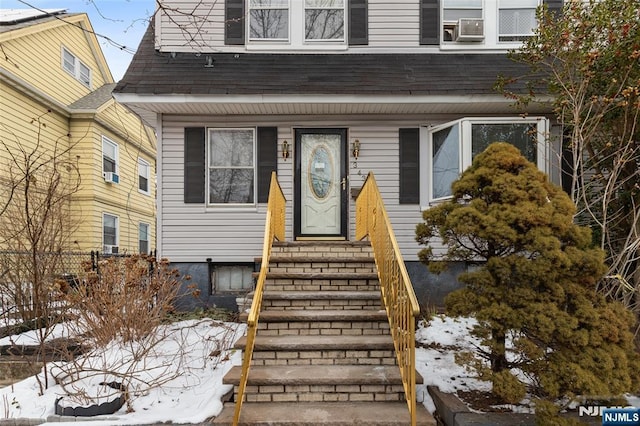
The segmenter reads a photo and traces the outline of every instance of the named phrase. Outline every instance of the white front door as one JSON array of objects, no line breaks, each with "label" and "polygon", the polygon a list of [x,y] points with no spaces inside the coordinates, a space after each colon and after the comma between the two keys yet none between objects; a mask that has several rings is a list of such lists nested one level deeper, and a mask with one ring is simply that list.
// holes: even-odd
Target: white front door
[{"label": "white front door", "polygon": [[346,238],[346,180],[344,158],[346,134],[346,129],[298,129],[296,133],[296,231],[296,238]]}]

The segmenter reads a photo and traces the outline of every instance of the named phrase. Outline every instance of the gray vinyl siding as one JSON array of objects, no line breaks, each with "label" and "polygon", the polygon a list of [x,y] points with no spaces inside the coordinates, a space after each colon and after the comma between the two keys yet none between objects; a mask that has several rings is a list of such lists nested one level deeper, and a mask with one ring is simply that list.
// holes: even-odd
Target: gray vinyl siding
[{"label": "gray vinyl siding", "polygon": [[[224,46],[224,22],[225,18],[224,1],[205,2],[194,0],[163,0],[164,10],[156,15],[156,48],[163,52],[191,52],[198,53],[235,51],[245,51],[244,46]],[[419,47],[419,0],[369,0],[368,5],[369,40],[368,45],[349,47],[350,51],[375,48],[407,48]]]},{"label": "gray vinyl siding", "polygon": [[369,47],[419,47],[419,1],[388,1],[374,0],[369,2]]},{"label": "gray vinyl siding", "polygon": [[[369,171],[373,171],[386,204],[399,245],[406,261],[417,260],[417,252],[420,248],[414,240],[414,229],[421,217],[420,205],[399,205],[399,169],[398,128],[403,127],[417,127],[420,122],[418,118],[407,120],[392,120],[381,122],[379,118],[365,117],[357,123],[320,117],[314,120],[304,117],[247,117],[240,116],[219,118],[213,117],[198,117],[164,116],[162,127],[163,140],[161,144],[163,173],[160,182],[162,189],[159,203],[162,241],[160,254],[174,262],[204,262],[206,258],[212,258],[216,262],[249,262],[261,254],[266,207],[265,203],[247,207],[207,207],[203,204],[184,204],[183,199],[183,147],[184,127],[235,127],[278,126],[278,175],[280,184],[287,200],[286,221],[286,239],[291,240],[293,236],[293,178],[295,162],[292,156],[285,161],[280,154],[281,143],[286,140],[294,147],[294,128],[324,127],[347,128],[349,147],[354,139],[359,139],[362,144],[361,155],[354,169],[353,158],[349,159],[350,186],[354,188],[360,187]],[[355,203],[350,197],[349,239],[355,239]]]}]

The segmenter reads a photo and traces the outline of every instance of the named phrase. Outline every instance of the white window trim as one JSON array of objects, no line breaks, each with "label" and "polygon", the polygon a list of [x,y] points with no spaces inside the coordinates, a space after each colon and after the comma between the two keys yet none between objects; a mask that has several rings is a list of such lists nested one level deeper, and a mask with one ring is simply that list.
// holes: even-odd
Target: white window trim
[{"label": "white window trim", "polygon": [[[208,127],[206,130],[206,163],[205,172],[206,170],[205,187],[205,205],[208,210],[214,210],[221,209],[228,211],[235,208],[245,212],[247,208],[257,208],[257,175],[258,171],[257,158],[257,129],[254,127]],[[213,130],[243,130],[241,131],[251,130],[253,135],[253,168],[254,172],[253,193],[253,203],[210,203],[210,157],[211,153],[210,146],[210,132]]]},{"label": "white window trim", "polygon": [[[496,32],[496,41],[498,44],[511,43],[509,44],[515,43],[519,43],[521,42],[505,41],[500,41],[500,38],[502,35],[499,28],[500,20],[499,14],[501,9],[522,9],[522,7],[512,6],[500,7],[500,3],[506,0],[497,0],[496,11],[496,24],[495,28]],[[513,36],[530,37],[534,35],[535,28],[534,30],[533,28],[529,34],[518,34],[520,35],[509,34],[506,36]],[[537,8],[542,4],[542,0],[537,0],[537,4],[534,8],[534,13]]]},{"label": "white window trim", "polygon": [[537,168],[549,176],[551,168],[551,147],[549,141],[549,133],[550,127],[548,118],[543,117],[466,117],[434,126],[422,127],[420,133],[420,189],[421,210],[426,210],[432,205],[450,199],[451,195],[433,199],[432,171],[433,167],[432,161],[433,133],[457,124],[460,125],[459,140],[459,174],[472,164],[472,151],[471,128],[473,124],[536,124],[537,134]]},{"label": "white window trim", "polygon": [[116,242],[115,246],[119,246],[119,216],[116,215],[111,213],[106,212],[102,212],[102,231],[101,235],[102,243],[103,246],[107,245],[105,241],[104,240],[104,236],[105,220],[106,216],[110,216],[114,218],[115,218],[115,227],[116,233],[115,238]]},{"label": "white window trim", "polygon": [[[61,68],[84,86],[91,89],[92,85],[92,71],[90,67],[83,62],[66,47],[62,46],[61,49]],[[73,57],[74,61],[73,68],[73,72],[65,67],[65,63],[64,59],[65,53]],[[81,65],[87,69],[89,73],[88,77],[89,81],[85,82],[81,74]]]},{"label": "white window trim", "polygon": [[[451,41],[444,41],[444,26],[454,22],[443,20],[444,12],[444,2],[439,2],[440,30],[440,50],[475,50],[498,49],[503,50],[521,47],[523,42],[517,41],[499,41],[499,0],[483,0],[482,11],[482,18],[484,22],[484,41],[478,41],[461,42]],[[543,0],[537,0],[539,7]]]},{"label": "white window trim", "polygon": [[[247,50],[299,49],[304,50],[316,49],[321,50],[346,50],[348,46],[348,0],[344,0],[343,5],[344,12],[343,19],[344,17],[343,39],[337,40],[305,40],[305,4],[304,0],[289,0],[287,7],[289,14],[289,39],[262,39],[250,37],[250,18],[248,18],[245,31],[246,41],[245,46]],[[248,5],[248,12],[247,16],[250,16],[251,9]]]},{"label": "white window trim", "polygon": [[[149,162],[138,156],[138,191],[145,195],[150,195],[151,191],[150,189],[151,181],[151,166]],[[146,177],[147,181],[147,191],[140,189],[139,182],[141,176]],[[141,172],[141,166],[146,167],[147,172],[147,176],[144,176]]]},{"label": "white window trim", "polygon": [[119,175],[119,145],[107,137],[103,135],[102,138],[102,170],[103,176],[105,172],[104,167],[105,148],[104,150],[105,144],[113,145],[116,159],[113,159],[115,162],[115,173]]},{"label": "white window trim", "polygon": [[[141,222],[139,222],[138,229],[138,251],[139,251],[141,241],[146,241],[147,243],[148,248],[147,252],[151,250],[150,243],[150,232],[151,228],[149,223]],[[140,237],[140,229],[142,226],[146,226],[147,230],[146,229],[147,240],[141,240]],[[146,253],[144,254],[149,254],[147,253]]]}]

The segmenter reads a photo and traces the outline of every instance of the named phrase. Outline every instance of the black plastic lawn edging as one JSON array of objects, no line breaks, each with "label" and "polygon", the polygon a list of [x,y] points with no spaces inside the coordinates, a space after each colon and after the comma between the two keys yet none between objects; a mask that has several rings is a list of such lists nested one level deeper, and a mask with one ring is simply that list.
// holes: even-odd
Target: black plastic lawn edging
[{"label": "black plastic lawn edging", "polygon": [[61,416],[88,417],[100,415],[112,414],[119,410],[127,400],[124,393],[117,398],[111,401],[99,404],[95,404],[88,407],[61,407],[59,403],[64,398],[62,397],[57,398],[55,402],[55,414]]}]

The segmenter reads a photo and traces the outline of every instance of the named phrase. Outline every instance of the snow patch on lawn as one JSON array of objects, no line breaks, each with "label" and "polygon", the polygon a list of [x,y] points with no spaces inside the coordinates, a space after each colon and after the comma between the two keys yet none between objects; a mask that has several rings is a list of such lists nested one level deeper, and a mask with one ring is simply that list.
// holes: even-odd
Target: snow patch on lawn
[{"label": "snow patch on lawn", "polygon": [[479,380],[474,377],[461,366],[456,363],[454,357],[456,352],[473,351],[475,347],[479,345],[479,340],[468,333],[478,322],[473,318],[455,318],[439,315],[433,317],[427,325],[423,320],[419,324],[416,333],[416,370],[423,377],[424,383],[417,386],[418,401],[423,403],[427,410],[432,413],[436,410],[434,404],[426,389],[427,385],[437,386],[442,392],[453,393],[459,390],[490,390],[490,384]]}]

